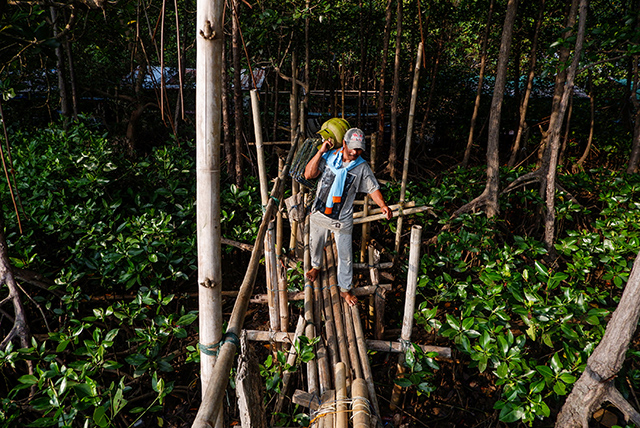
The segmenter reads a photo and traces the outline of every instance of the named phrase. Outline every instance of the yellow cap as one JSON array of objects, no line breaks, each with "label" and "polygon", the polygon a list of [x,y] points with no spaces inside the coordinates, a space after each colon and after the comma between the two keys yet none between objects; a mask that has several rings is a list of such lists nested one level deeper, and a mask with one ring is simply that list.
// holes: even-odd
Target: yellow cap
[{"label": "yellow cap", "polygon": [[346,132],[350,127],[349,123],[345,119],[339,118],[332,118],[323,123],[318,133],[323,139],[327,140],[331,140],[333,144],[333,148],[339,147],[342,143],[344,136]]}]

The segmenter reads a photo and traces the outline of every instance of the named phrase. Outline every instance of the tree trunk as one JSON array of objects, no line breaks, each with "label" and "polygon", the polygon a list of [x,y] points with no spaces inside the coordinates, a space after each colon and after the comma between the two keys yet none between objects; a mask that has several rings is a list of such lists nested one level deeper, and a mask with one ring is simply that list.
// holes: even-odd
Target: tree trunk
[{"label": "tree trunk", "polygon": [[[392,0],[387,0],[385,20],[385,26],[383,44],[383,51],[380,68],[380,78],[378,98],[378,136],[376,140],[377,144],[380,145],[384,144],[384,118],[385,96],[385,80],[386,62],[388,54],[391,20],[391,12]],[[380,164],[374,160],[371,161],[377,165]]]},{"label": "tree trunk", "polygon": [[499,136],[502,105],[506,83],[507,68],[514,24],[518,5],[516,0],[509,0],[507,6],[507,10],[503,27],[494,91],[492,99],[489,122],[487,153],[487,184],[485,192],[487,198],[486,203],[486,213],[489,218],[497,215],[499,211],[498,200],[499,178],[499,158],[498,154],[499,146]]},{"label": "tree trunk", "polygon": [[516,136],[508,163],[508,168],[513,168],[518,158],[525,128],[526,128],[526,114],[528,109],[528,105],[533,85],[533,81],[535,74],[535,68],[537,57],[537,47],[540,30],[543,19],[543,15],[545,6],[545,0],[540,0],[540,7],[536,22],[532,44],[529,65],[529,70],[525,92],[523,96],[519,111],[519,123]]},{"label": "tree trunk", "polygon": [[396,18],[397,22],[395,45],[396,43],[394,66],[394,72],[391,109],[391,139],[389,149],[389,159],[388,170],[391,177],[394,181],[396,177],[397,139],[398,125],[397,127],[398,117],[399,90],[401,51],[402,25],[402,17],[403,11],[402,6],[403,0],[397,0],[397,14]]},{"label": "tree trunk", "polygon": [[69,82],[71,89],[71,103],[72,107],[73,117],[76,121],[78,118],[78,101],[76,81],[74,64],[73,59],[72,44],[67,39],[65,42],[65,47],[68,63],[69,78]]},{"label": "tree trunk", "polygon": [[573,59],[566,73],[566,80],[564,83],[564,90],[556,110],[555,119],[553,113],[548,134],[549,142],[548,157],[549,161],[546,173],[546,185],[545,196],[546,204],[544,243],[550,255],[555,251],[553,245],[555,233],[555,198],[556,178],[561,127],[568,105],[569,98],[573,91],[574,82],[582,51],[585,34],[588,0],[580,0],[579,11],[580,19],[576,39]]},{"label": "tree trunk", "polygon": [[241,80],[241,58],[240,45],[239,12],[240,0],[232,0],[232,51],[234,74],[234,106],[235,128],[235,181],[237,186],[241,187],[243,183],[243,159],[242,150],[243,110]]},{"label": "tree trunk", "polygon": [[589,155],[592,144],[594,132],[595,124],[595,98],[591,73],[591,69],[589,72],[588,82],[589,88],[590,110],[590,126],[588,139],[587,144],[583,153],[581,157],[574,166],[574,174],[578,170],[583,168],[584,163]]},{"label": "tree trunk", "polygon": [[637,328],[640,312],[640,253],[636,258],[629,279],[619,303],[606,328],[605,333],[601,341],[587,361],[586,369],[574,386],[557,418],[555,426],[559,428],[587,428],[592,414],[606,401],[616,406],[629,419],[636,425],[640,425],[640,414],[627,402],[619,391],[615,389],[614,381],[623,364],[630,342]]},{"label": "tree trunk", "polygon": [[[69,117],[68,101],[68,97],[65,79],[64,59],[64,55],[62,47],[63,43],[62,42],[55,48],[56,60],[56,68],[58,84],[60,108],[60,113],[67,118]],[[52,6],[50,10],[54,38],[58,39],[59,33],[57,28],[58,22],[58,14],[56,9]]]},{"label": "tree trunk", "polygon": [[487,52],[487,46],[489,34],[491,26],[492,15],[494,4],[494,0],[490,0],[489,9],[487,15],[487,21],[481,47],[481,60],[478,78],[478,83],[474,107],[472,115],[469,134],[467,144],[462,162],[462,166],[466,168],[468,165],[474,138],[474,131],[479,111],[482,91],[484,75],[486,66]]},{"label": "tree trunk", "polygon": [[633,64],[633,88],[631,92],[630,99],[632,105],[635,111],[634,118],[634,128],[632,145],[632,149],[629,162],[626,170],[627,174],[631,174],[637,172],[640,159],[640,103],[637,96],[639,75],[638,68],[638,60],[639,56],[635,54]]},{"label": "tree trunk", "polygon": [[199,319],[199,344],[201,351],[201,381],[203,398],[209,384],[212,381],[217,349],[222,337],[222,322],[221,293],[222,283],[220,209],[220,167],[222,71],[223,67],[222,55],[223,33],[222,18],[225,4],[220,0],[198,0],[197,8],[196,67],[196,142],[197,242],[198,267]]},{"label": "tree trunk", "polygon": [[222,88],[223,88],[221,96],[222,116],[223,142],[226,164],[226,170],[229,177],[233,176],[235,168],[234,149],[232,142],[232,136],[230,127],[229,102],[228,90],[229,88],[229,77],[227,65],[227,54],[226,44],[223,40],[222,47]]},{"label": "tree trunk", "polygon": [[569,100],[569,104],[568,109],[566,114],[565,127],[565,131],[562,140],[562,144],[559,155],[559,159],[558,164],[563,166],[564,162],[564,158],[566,151],[569,139],[571,121],[572,117],[573,107],[573,92],[572,90]]},{"label": "tree trunk", "polygon": [[[24,309],[20,297],[18,285],[15,280],[8,256],[8,247],[5,239],[5,235],[4,231],[5,227],[3,215],[0,211],[0,284],[6,285],[9,291],[9,295],[0,301],[0,307],[7,303],[11,303],[14,309],[13,322],[13,326],[0,343],[0,350],[5,350],[7,346],[13,339],[18,338],[21,348],[28,348],[30,345],[30,333]],[[29,373],[33,373],[33,364],[28,361]]]}]

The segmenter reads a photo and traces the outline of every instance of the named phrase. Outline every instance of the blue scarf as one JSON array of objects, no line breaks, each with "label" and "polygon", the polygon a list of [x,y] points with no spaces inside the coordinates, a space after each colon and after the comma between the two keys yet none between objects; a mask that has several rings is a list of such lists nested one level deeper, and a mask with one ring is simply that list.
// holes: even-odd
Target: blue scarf
[{"label": "blue scarf", "polygon": [[346,183],[347,172],[364,162],[363,158],[359,157],[353,161],[352,160],[348,166],[343,167],[342,154],[343,148],[330,152],[326,156],[326,165],[335,175],[326,203],[324,215],[329,215],[332,213],[334,204],[340,203],[344,189],[345,181]]}]

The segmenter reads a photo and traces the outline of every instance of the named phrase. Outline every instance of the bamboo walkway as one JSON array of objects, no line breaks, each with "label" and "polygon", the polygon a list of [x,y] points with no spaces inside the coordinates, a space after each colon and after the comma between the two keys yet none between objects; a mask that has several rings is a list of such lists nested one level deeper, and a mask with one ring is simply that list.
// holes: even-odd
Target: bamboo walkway
[{"label": "bamboo walkway", "polygon": [[[407,286],[407,292],[413,294],[405,299],[405,314],[402,339],[396,342],[382,340],[384,335],[384,315],[386,295],[391,288],[391,284],[380,284],[378,267],[390,264],[380,264],[380,253],[372,246],[368,247],[369,263],[362,263],[357,267],[369,269],[370,284],[355,288],[353,292],[359,299],[358,305],[349,306],[340,295],[337,283],[337,253],[334,241],[330,239],[325,249],[324,265],[314,283],[305,278],[303,314],[299,317],[295,332],[279,331],[246,331],[247,340],[293,344],[302,334],[311,339],[320,336],[315,348],[315,358],[306,363],[306,389],[297,389],[291,394],[291,373],[285,372],[283,376],[283,386],[274,413],[280,413],[288,401],[308,409],[312,427],[326,428],[367,427],[382,427],[380,408],[368,355],[369,350],[401,353],[399,359],[410,344],[410,333],[413,317],[413,303],[407,306],[406,301],[415,301],[415,287]],[[268,302],[272,319],[281,318],[274,308],[288,307],[274,299],[279,285],[267,285],[269,294],[265,297],[255,296],[253,302]],[[359,308],[367,305],[372,334],[375,338],[366,339]],[[421,345],[424,352],[437,352],[442,359],[451,359],[451,352],[449,348]],[[304,267],[305,273],[309,268],[308,241],[308,223],[304,229],[305,244]],[[296,349],[292,345],[288,352],[288,364],[293,365],[296,360]],[[419,260],[420,237],[419,232],[412,253],[416,253],[415,262]],[[417,272],[417,267],[409,268],[410,272]],[[369,283],[368,279],[361,282]]]}]

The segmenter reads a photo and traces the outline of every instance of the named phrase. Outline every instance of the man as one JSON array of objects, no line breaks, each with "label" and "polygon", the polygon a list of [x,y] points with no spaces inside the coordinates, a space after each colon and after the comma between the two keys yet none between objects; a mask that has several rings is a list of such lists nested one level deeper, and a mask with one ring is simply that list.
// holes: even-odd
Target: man
[{"label": "man", "polygon": [[310,248],[312,268],[305,274],[310,281],[315,281],[322,263],[323,248],[329,232],[333,232],[338,252],[338,283],[341,295],[351,307],[357,303],[357,298],[351,293],[353,273],[352,262],[353,205],[357,191],[368,193],[388,220],[392,218],[392,212],[385,202],[378,183],[368,164],[361,156],[365,149],[365,140],[363,131],[357,128],[351,128],[345,133],[341,148],[332,149],[332,141],[325,140],[315,156],[309,161],[305,169],[305,178],[309,180],[323,174],[318,184],[310,219]]}]

